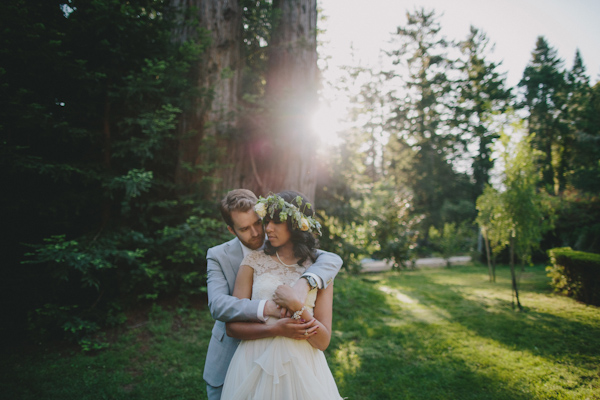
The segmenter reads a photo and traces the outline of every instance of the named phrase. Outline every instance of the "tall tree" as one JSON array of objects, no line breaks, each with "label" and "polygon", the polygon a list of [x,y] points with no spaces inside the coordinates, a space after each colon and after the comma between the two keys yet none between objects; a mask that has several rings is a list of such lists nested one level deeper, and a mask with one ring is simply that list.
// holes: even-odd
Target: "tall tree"
[{"label": "tall tree", "polygon": [[266,119],[269,125],[264,132],[255,132],[255,141],[266,143],[271,147],[262,154],[249,153],[253,173],[249,181],[261,193],[286,189],[297,190],[314,199],[316,183],[316,154],[315,139],[311,134],[309,122],[317,101],[318,75],[316,41],[317,8],[315,0],[273,0],[274,25],[268,52],[268,64],[266,84],[266,104],[268,108]]},{"label": "tall tree", "polygon": [[[174,27],[173,39],[183,43],[192,39],[200,41],[208,40],[209,44],[206,49],[206,54],[193,69],[198,91],[209,95],[196,98],[192,108],[180,118],[178,129],[179,133],[179,161],[176,173],[177,182],[186,192],[198,195],[200,189],[206,189],[211,187],[201,184],[216,174],[215,170],[218,166],[239,159],[239,146],[227,148],[228,139],[236,128],[239,117],[238,106],[240,98],[243,68],[243,12],[238,1],[208,0],[196,0],[192,1],[172,0],[171,5],[179,14],[179,23]],[[233,163],[234,168],[241,164]]]},{"label": "tall tree", "polygon": [[[212,93],[209,102],[196,105],[195,110],[183,118],[180,124],[182,156],[179,175],[188,177],[180,182],[199,183],[208,178],[211,184],[202,195],[218,198],[222,192],[238,187],[244,187],[261,194],[286,188],[300,191],[310,197],[314,196],[316,182],[315,155],[308,124],[316,99],[318,79],[316,44],[316,0],[288,1],[244,1],[200,0],[185,2],[173,0],[173,4],[190,20],[199,20],[198,28],[209,33],[211,40],[207,59],[198,69],[198,89]],[[248,56],[250,61],[249,69],[242,55]],[[268,21],[266,28],[256,21]],[[263,74],[265,83],[255,78]],[[246,79],[243,74],[250,72],[251,76]],[[248,35],[249,29],[257,29]],[[267,71],[258,71],[261,66]],[[178,35],[185,39],[185,33]]]},{"label": "tall tree", "polygon": [[[19,224],[6,224],[4,237],[14,237],[9,258],[11,268],[2,271],[1,284],[7,282],[17,309],[30,308],[32,325],[46,318],[60,331],[66,318],[95,319],[121,296],[154,296],[183,286],[185,279],[200,287],[198,267],[204,259],[201,248],[175,233],[187,230],[188,238],[198,239],[204,220],[200,209],[189,222],[188,215],[179,205],[183,203],[173,190],[177,156],[177,144],[173,136],[176,118],[192,97],[188,76],[189,64],[198,62],[201,47],[188,42],[177,44],[171,41],[172,22],[170,12],[162,0],[133,0],[125,3],[113,0],[56,2],[11,0],[2,4],[0,12],[4,28],[3,56],[16,53],[19,57],[4,57],[3,70],[7,82],[1,86],[2,155],[1,179],[7,195],[3,197],[3,207],[19,220]],[[216,233],[209,223],[203,225],[208,240]],[[80,324],[81,331],[98,325]],[[26,251],[21,243],[31,244]]]},{"label": "tall tree", "polygon": [[598,100],[599,86],[590,87],[589,78],[586,73],[586,69],[578,49],[575,55],[572,69],[568,72],[566,80],[568,89],[565,118],[568,122],[567,139],[568,140],[564,156],[565,161],[563,173],[567,182],[573,187],[588,192],[599,192],[600,185],[598,184],[600,167],[597,162],[600,156],[600,119],[598,115],[600,102]]},{"label": "tall tree", "polygon": [[452,164],[452,159],[455,154],[456,137],[452,135],[447,121],[450,110],[452,84],[448,75],[453,66],[448,57],[448,42],[440,33],[441,28],[434,11],[428,12],[422,9],[407,14],[407,25],[398,27],[393,43],[394,49],[388,52],[397,68],[388,73],[388,77],[402,88],[391,96],[394,107],[389,123],[389,130],[395,134],[391,140],[388,160],[399,177],[398,181],[408,185],[413,192],[416,212],[426,214],[424,233],[428,231],[428,226],[434,223],[441,224],[444,203],[456,202],[466,190],[457,190],[457,185],[462,186],[461,180],[454,170]]},{"label": "tall tree", "polygon": [[478,212],[476,220],[483,238],[485,247],[489,278],[491,282],[496,282],[495,257],[499,251],[503,248],[501,244],[505,242],[509,232],[508,227],[499,226],[499,222],[495,217],[502,214],[502,210],[498,193],[496,189],[489,185],[484,188],[483,193],[477,198],[476,205]]},{"label": "tall tree", "polygon": [[540,159],[538,167],[542,174],[541,184],[547,187],[551,191],[557,194],[564,188],[564,177],[561,173],[564,169],[564,157],[566,134],[566,127],[564,123],[564,112],[567,90],[564,72],[562,71],[563,61],[558,57],[555,49],[550,46],[544,37],[539,36],[531,59],[524,71],[522,79],[519,84],[525,91],[525,99],[524,104],[529,112],[528,124],[529,134],[535,134],[532,144],[535,148],[543,152],[544,156]]},{"label": "tall tree", "polygon": [[359,147],[365,169],[364,173],[367,181],[373,184],[384,178],[387,174],[385,158],[385,144],[388,134],[386,130],[387,116],[389,112],[389,107],[385,93],[385,75],[378,70],[357,66],[350,66],[345,68],[346,74],[343,78],[344,89],[349,96],[351,105],[349,118],[355,128],[356,133],[352,139],[360,143]]},{"label": "tall tree", "polygon": [[[491,62],[486,59],[493,49],[486,34],[471,25],[469,36],[463,41],[458,43],[462,56],[457,63],[457,68],[461,73],[457,88],[457,102],[451,124],[459,130],[462,142],[467,148],[475,149],[472,162],[472,172],[475,183],[475,197],[478,197],[489,182],[490,171],[493,167],[492,146],[499,136],[498,128],[494,123],[494,115],[505,111],[511,96],[510,89],[506,88],[505,81],[505,74],[499,72],[500,63]],[[465,154],[470,152],[465,148]]]},{"label": "tall tree", "polygon": [[516,273],[515,258],[520,258],[522,265],[531,262],[532,251],[539,246],[544,232],[551,228],[553,219],[551,213],[551,209],[545,201],[542,193],[538,191],[537,186],[539,179],[539,175],[536,164],[536,158],[542,155],[541,151],[534,149],[531,144],[534,136],[527,136],[515,145],[511,145],[509,136],[503,135],[501,139],[503,144],[502,157],[505,166],[502,182],[504,190],[500,192],[488,185],[477,202],[479,212],[478,223],[490,241],[493,250],[496,254],[505,248],[509,248],[512,287],[517,306],[521,310],[522,306],[519,299],[518,282]]}]

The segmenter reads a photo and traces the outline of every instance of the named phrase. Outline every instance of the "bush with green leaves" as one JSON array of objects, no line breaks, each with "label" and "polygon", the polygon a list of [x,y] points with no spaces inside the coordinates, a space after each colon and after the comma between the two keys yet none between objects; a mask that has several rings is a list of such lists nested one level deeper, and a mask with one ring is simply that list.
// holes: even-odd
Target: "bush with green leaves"
[{"label": "bush with green leaves", "polygon": [[555,247],[563,247],[567,246],[576,250],[595,253],[600,253],[600,211],[600,197],[592,194],[572,189],[564,192],[556,198],[555,205],[556,220],[554,229],[547,233],[544,238],[543,245],[544,250],[548,250]]},{"label": "bush with green leaves", "polygon": [[547,267],[548,275],[551,279],[551,284],[556,292],[572,297],[587,304],[600,305],[600,254],[582,252],[573,250],[569,247],[549,249],[548,253],[552,265]]},{"label": "bush with green leaves", "polygon": [[369,200],[369,225],[371,229],[370,239],[376,250],[373,256],[390,261],[394,269],[407,268],[415,250],[419,233],[418,227],[424,215],[415,214],[412,206],[413,196],[406,191],[400,190],[384,184],[374,186],[372,193],[373,195]]},{"label": "bush with green leaves", "polygon": [[204,284],[206,248],[223,239],[226,232],[216,217],[216,206],[204,196],[209,183],[201,182],[194,189],[179,187],[175,174],[178,164],[177,124],[181,113],[211,94],[194,90],[197,79],[196,67],[208,42],[200,30],[183,43],[171,40],[177,17],[165,0],[135,0],[123,2],[113,0],[85,1],[34,0],[28,3],[12,0],[0,5],[0,22],[3,27],[3,54],[10,54],[0,71],[4,83],[0,86],[0,180],[2,188],[3,237],[7,238],[6,267],[0,273],[0,287],[9,300],[10,313],[0,334],[19,339],[27,325],[35,338],[45,335],[67,336],[89,349],[97,347],[89,338],[103,325],[123,319],[110,314],[117,308],[170,293],[196,294]]},{"label": "bush with green leaves", "polygon": [[465,221],[458,225],[455,223],[445,223],[443,228],[441,231],[432,226],[429,228],[429,240],[440,253],[443,258],[446,259],[447,265],[450,266],[449,258],[456,255],[472,253],[474,250],[476,238],[476,234],[472,228],[471,224]]}]

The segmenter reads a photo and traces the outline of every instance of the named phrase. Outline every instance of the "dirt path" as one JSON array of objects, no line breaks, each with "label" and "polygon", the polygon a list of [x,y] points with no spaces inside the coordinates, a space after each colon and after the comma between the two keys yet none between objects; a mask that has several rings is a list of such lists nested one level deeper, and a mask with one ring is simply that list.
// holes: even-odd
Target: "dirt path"
[{"label": "dirt path", "polygon": [[[379,260],[366,259],[362,261],[362,272],[377,272],[391,270],[392,264],[385,261]],[[424,267],[429,268],[437,268],[446,266],[446,260],[442,258],[422,258],[416,260],[415,265],[418,268]],[[471,256],[456,256],[454,257],[450,257],[450,265],[468,265],[471,261]]]}]

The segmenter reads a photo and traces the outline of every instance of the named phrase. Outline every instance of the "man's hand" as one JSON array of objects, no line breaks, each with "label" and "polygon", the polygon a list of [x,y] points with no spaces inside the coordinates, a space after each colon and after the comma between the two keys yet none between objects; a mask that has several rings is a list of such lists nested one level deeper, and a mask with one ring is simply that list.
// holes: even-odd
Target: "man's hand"
[{"label": "man's hand", "polygon": [[266,317],[275,317],[279,318],[280,316],[280,307],[272,300],[267,300],[264,307],[263,315]]},{"label": "man's hand", "polygon": [[284,318],[277,321],[275,325],[277,328],[277,336],[282,336],[298,340],[305,340],[309,338],[318,332],[319,325],[317,324],[317,320],[314,318],[307,322],[300,322],[290,318]]}]

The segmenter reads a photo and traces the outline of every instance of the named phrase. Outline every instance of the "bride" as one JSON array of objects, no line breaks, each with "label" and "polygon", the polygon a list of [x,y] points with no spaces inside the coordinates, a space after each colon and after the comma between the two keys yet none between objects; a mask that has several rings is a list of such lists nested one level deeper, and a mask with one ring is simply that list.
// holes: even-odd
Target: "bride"
[{"label": "bride", "polygon": [[[297,322],[311,321],[310,328],[305,329],[303,341],[280,336],[253,340],[245,333],[245,322],[227,322],[227,335],[242,339],[229,366],[223,388],[221,400],[265,399],[280,400],[337,400],[341,398],[323,352],[328,347],[331,336],[333,289],[332,283],[323,289],[312,289],[303,304],[295,295],[290,285],[297,281],[316,258],[315,251],[317,244],[314,234],[320,232],[320,224],[315,220],[313,206],[300,194],[291,190],[264,198],[260,198],[255,207],[256,212],[263,220],[268,239],[264,250],[253,251],[242,262],[236,279],[233,295],[241,299],[273,300],[277,288],[276,302],[288,310]],[[278,319],[271,317],[265,323],[274,324]]]}]

